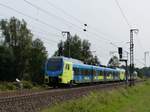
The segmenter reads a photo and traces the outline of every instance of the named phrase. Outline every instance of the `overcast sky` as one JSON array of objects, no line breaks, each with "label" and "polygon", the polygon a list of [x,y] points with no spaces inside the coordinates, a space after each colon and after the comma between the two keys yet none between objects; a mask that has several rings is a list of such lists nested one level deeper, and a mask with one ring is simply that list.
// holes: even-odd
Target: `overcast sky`
[{"label": "overcast sky", "polygon": [[[116,0],[26,0],[34,4],[42,9],[35,8],[28,4],[23,0],[0,0],[0,18],[9,18],[14,16],[20,19],[24,19],[28,24],[28,26],[34,34],[34,38],[41,38],[44,42],[44,43],[47,48],[50,57],[54,52],[57,48],[57,43],[61,40],[65,40],[66,38],[62,36],[61,31],[70,31],[72,35],[77,34],[83,39],[87,39],[92,44],[91,48],[93,52],[93,54],[98,56],[102,64],[106,64],[112,55],[113,54],[109,53],[118,49],[109,43],[113,43],[118,46],[122,46],[125,50],[129,50],[129,44],[126,42],[129,42],[129,38],[130,34],[129,33],[130,29],[122,15],[120,10],[115,1]],[[119,4],[132,28],[138,28],[140,32],[136,35],[134,35],[135,49],[135,62],[136,66],[143,66],[142,63],[144,63],[144,51],[150,51],[150,32],[149,34],[150,26],[150,17],[149,13],[150,7],[150,0],[118,0]],[[2,4],[11,7],[16,10],[24,14],[24,15],[18,13],[5,7],[1,6]],[[83,29],[83,24],[88,24],[87,32],[83,32],[82,27]],[[149,61],[150,61],[149,57],[147,57],[147,61],[148,61],[147,65],[150,65]],[[41,9],[45,11],[45,13],[41,11]],[[31,16],[29,17],[26,16]],[[43,23],[40,22],[45,22]]]}]

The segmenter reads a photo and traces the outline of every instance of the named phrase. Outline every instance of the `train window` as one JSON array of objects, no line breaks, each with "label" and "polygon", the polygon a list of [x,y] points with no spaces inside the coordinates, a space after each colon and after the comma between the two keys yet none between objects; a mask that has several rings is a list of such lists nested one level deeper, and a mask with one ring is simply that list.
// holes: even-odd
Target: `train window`
[{"label": "train window", "polygon": [[103,75],[103,71],[99,71],[99,75],[102,76]]},{"label": "train window", "polygon": [[110,71],[106,72],[108,78],[110,76],[110,72],[108,72]]},{"label": "train window", "polygon": [[101,72],[97,70],[96,73],[96,75],[99,75],[100,73]]},{"label": "train window", "polygon": [[84,73],[83,69],[81,69],[81,73],[83,76]]},{"label": "train window", "polygon": [[89,75],[88,72],[88,70],[85,70],[85,75]]},{"label": "train window", "polygon": [[74,75],[79,75],[79,68],[73,68],[74,72]]},{"label": "train window", "polygon": [[100,71],[99,70],[96,71],[98,76],[99,74],[100,76]]},{"label": "train window", "polygon": [[86,75],[90,75],[90,70],[87,69],[86,71]]},{"label": "train window", "polygon": [[107,74],[108,78],[110,76],[110,72],[108,70]]},{"label": "train window", "polygon": [[96,75],[96,70],[93,70],[93,75]]},{"label": "train window", "polygon": [[109,74],[109,76],[112,76],[112,71],[110,71]]},{"label": "train window", "polygon": [[85,70],[85,75],[88,75],[88,70]]},{"label": "train window", "polygon": [[87,70],[87,75],[90,75],[90,70]]},{"label": "train window", "polygon": [[85,69],[81,69],[81,74],[84,75],[89,75],[90,74],[90,70]]},{"label": "train window", "polygon": [[68,70],[70,69],[70,65],[68,64],[66,64],[65,69]]},{"label": "train window", "polygon": [[92,74],[92,70],[89,70],[89,75],[91,75]]}]

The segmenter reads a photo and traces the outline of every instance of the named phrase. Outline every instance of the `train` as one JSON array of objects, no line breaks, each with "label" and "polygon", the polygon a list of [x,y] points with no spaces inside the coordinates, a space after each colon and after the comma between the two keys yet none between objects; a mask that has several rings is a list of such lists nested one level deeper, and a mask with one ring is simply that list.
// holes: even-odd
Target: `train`
[{"label": "train", "polygon": [[126,80],[125,74],[125,70],[120,68],[111,68],[99,66],[97,66],[85,64],[81,61],[76,59],[59,56],[57,57],[52,57],[47,60],[45,64],[45,75],[44,79],[45,83],[46,83],[52,86],[63,85],[63,84],[66,85],[80,84],[89,83],[103,82],[114,81],[122,81]]}]

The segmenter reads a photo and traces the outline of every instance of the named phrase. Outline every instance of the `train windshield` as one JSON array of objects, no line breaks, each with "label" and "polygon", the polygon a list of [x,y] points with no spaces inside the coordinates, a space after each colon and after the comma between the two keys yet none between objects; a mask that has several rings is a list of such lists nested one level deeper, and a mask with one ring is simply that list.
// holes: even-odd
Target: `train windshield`
[{"label": "train windshield", "polygon": [[62,68],[62,59],[58,59],[52,58],[53,59],[49,59],[47,65],[47,70],[52,71],[60,71]]}]

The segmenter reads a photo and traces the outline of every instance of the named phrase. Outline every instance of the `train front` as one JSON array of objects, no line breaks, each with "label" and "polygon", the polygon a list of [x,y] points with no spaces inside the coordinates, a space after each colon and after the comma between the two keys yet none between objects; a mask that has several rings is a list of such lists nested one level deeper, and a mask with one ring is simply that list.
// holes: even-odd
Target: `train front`
[{"label": "train front", "polygon": [[61,82],[61,79],[58,77],[62,75],[63,71],[63,59],[61,58],[50,58],[47,62],[45,66],[45,83],[46,83],[53,86],[56,85]]}]

